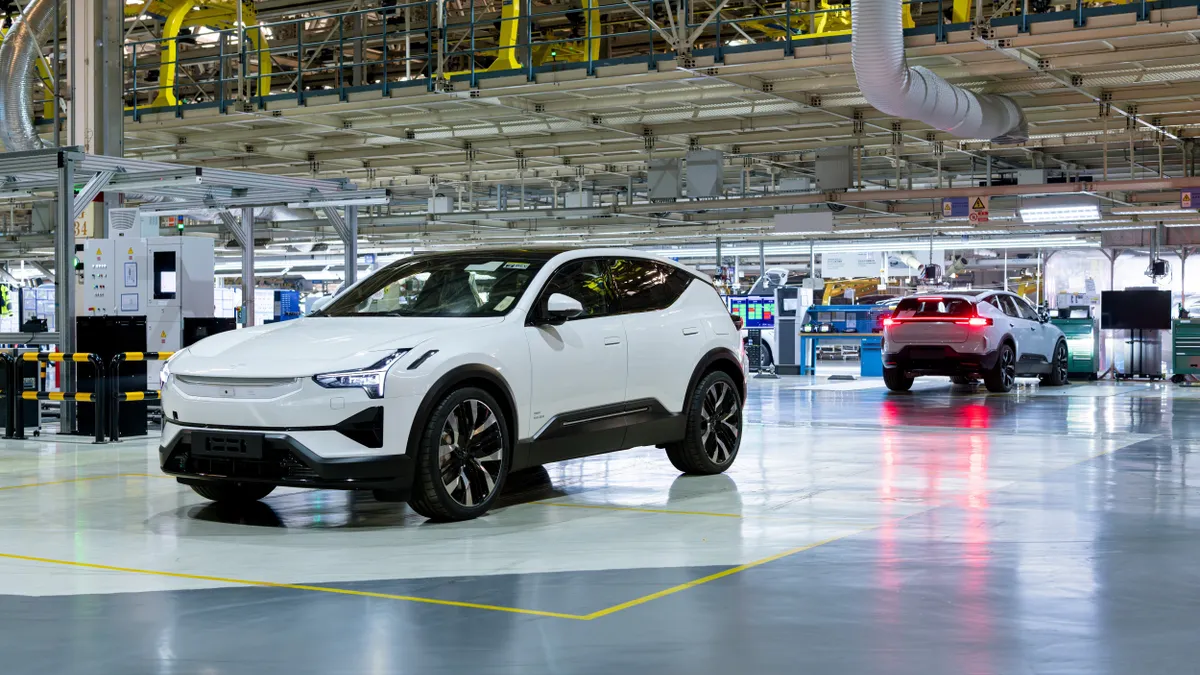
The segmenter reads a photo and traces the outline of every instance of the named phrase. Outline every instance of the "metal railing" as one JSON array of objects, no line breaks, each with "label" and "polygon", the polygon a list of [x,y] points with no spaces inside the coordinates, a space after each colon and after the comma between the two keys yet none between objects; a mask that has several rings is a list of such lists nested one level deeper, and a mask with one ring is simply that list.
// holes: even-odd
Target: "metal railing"
[{"label": "metal railing", "polygon": [[125,352],[118,354],[112,359],[108,375],[111,409],[108,419],[109,425],[109,437],[111,441],[120,441],[119,408],[121,401],[138,401],[161,400],[161,391],[155,390],[120,392],[120,367],[122,363],[144,361],[167,361],[175,352]]},{"label": "metal railing", "polygon": [[[125,43],[126,106],[132,115],[198,106],[217,106],[223,113],[231,106],[265,107],[267,101],[284,96],[303,105],[312,96],[334,95],[345,101],[359,91],[378,90],[390,97],[393,87],[423,87],[430,91],[454,88],[456,80],[474,89],[482,77],[522,75],[532,82],[540,72],[578,67],[593,75],[599,65],[644,61],[650,69],[685,45],[694,56],[711,55],[720,64],[728,53],[780,45],[787,54],[816,40],[849,40],[850,5],[821,0],[775,0],[732,7],[718,0],[684,0],[676,6],[657,0],[631,0],[602,5],[598,0],[579,0],[579,7],[541,6],[530,0],[504,0],[500,10],[487,11],[473,0],[461,4],[423,0],[333,14],[249,25],[246,29],[193,27],[192,33]],[[946,40],[946,26],[974,20],[975,4],[972,0],[907,1],[905,26],[935,34],[938,41]],[[1150,8],[1171,4],[1138,0],[1116,7],[1098,7],[1099,0],[1076,0],[1073,11],[1080,26],[1091,12],[1134,11],[1146,19]],[[1027,31],[1030,17],[1027,0],[1021,0],[1006,10]]]},{"label": "metal railing", "polygon": [[[95,353],[26,352],[10,358],[9,365],[8,399],[9,421],[5,431],[8,437],[20,440],[25,438],[25,425],[20,416],[21,410],[20,401],[65,401],[89,403],[95,405],[95,443],[104,443],[105,411],[104,401],[107,382],[105,366],[101,358]],[[24,362],[73,363],[90,363],[95,369],[96,392],[47,392],[26,390],[19,365]]]}]

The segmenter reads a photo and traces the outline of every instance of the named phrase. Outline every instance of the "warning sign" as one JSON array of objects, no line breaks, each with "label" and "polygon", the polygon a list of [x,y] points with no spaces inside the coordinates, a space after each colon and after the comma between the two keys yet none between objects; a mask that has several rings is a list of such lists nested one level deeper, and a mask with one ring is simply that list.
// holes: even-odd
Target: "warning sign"
[{"label": "warning sign", "polygon": [[134,251],[132,247],[131,246],[128,250],[128,255],[132,256],[134,253]]},{"label": "warning sign", "polygon": [[968,219],[971,224],[985,223],[989,221],[989,214],[988,207],[989,197],[985,196],[972,197],[970,203],[970,211]]},{"label": "warning sign", "polygon": [[165,330],[161,332],[161,338],[166,338],[167,336]]},{"label": "warning sign", "polygon": [[1181,190],[1180,197],[1180,208],[1187,209],[1197,208],[1200,204],[1200,200],[1197,199],[1197,194],[1200,190],[1191,188]]}]

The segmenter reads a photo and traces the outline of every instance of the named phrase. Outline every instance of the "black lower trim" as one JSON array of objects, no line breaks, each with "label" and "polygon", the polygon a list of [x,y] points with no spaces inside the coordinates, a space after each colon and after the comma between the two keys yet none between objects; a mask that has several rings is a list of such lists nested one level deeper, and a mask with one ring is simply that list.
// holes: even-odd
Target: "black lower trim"
[{"label": "black lower trim", "polygon": [[968,376],[981,376],[985,372],[994,368],[999,356],[999,350],[984,354],[966,353],[959,353],[951,347],[943,346],[906,346],[895,354],[885,354],[883,358],[885,367],[901,370],[911,375]]},{"label": "black lower trim", "polygon": [[518,443],[514,453],[514,468],[517,469],[647,445],[655,445],[678,441],[685,435],[685,415],[671,413],[657,399],[649,398],[575,411],[555,416],[541,428],[533,438]]},{"label": "black lower trim", "polygon": [[413,457],[404,455],[340,458],[321,458],[288,434],[272,432],[232,434],[243,439],[240,443],[223,443],[222,447],[252,447],[253,451],[240,458],[224,450],[214,453],[210,442],[208,450],[193,447],[193,434],[197,441],[205,435],[218,436],[220,432],[209,434],[184,429],[168,444],[159,448],[162,470],[186,484],[224,480],[265,483],[281,486],[328,489],[380,489],[407,493],[411,488],[414,472]]}]

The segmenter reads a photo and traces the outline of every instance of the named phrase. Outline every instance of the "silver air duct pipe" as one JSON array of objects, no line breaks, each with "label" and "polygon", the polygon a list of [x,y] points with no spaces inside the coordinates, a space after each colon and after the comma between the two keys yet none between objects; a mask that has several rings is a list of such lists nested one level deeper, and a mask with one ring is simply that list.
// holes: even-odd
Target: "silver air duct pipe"
[{"label": "silver air duct pipe", "polygon": [[32,109],[33,66],[39,52],[38,45],[47,41],[58,27],[54,25],[55,6],[56,2],[64,9],[60,14],[65,15],[65,0],[34,0],[25,9],[23,17],[17,19],[0,44],[0,137],[7,152],[25,151],[40,149],[45,146],[35,130]]},{"label": "silver air duct pipe", "polygon": [[1028,139],[1027,121],[1018,104],[1010,97],[975,93],[951,84],[928,69],[907,66],[903,32],[903,0],[856,0],[852,4],[852,62],[859,87],[867,101],[880,112],[902,118],[920,121],[964,139],[988,139],[1000,142],[1022,142]]}]

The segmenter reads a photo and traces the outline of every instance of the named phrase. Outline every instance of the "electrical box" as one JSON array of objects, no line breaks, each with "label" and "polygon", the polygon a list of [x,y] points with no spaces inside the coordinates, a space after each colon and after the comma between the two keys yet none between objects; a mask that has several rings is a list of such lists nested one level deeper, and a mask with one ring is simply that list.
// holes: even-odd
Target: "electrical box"
[{"label": "electrical box", "polygon": [[454,196],[444,193],[438,193],[428,199],[428,212],[432,214],[445,213],[450,213],[454,212]]},{"label": "electrical box", "polygon": [[781,194],[785,194],[806,193],[814,190],[812,179],[805,177],[794,177],[790,178],[781,178],[778,184],[777,192]]},{"label": "electrical box", "polygon": [[718,150],[690,150],[686,156],[687,193],[689,198],[708,197],[721,197],[724,193],[724,154]]},{"label": "electrical box", "polygon": [[676,200],[682,197],[682,184],[680,170],[680,159],[652,159],[647,161],[647,177],[650,200]]},{"label": "electrical box", "polygon": [[[77,243],[77,254],[82,270],[76,271],[77,287],[76,311],[78,316],[145,316],[145,349],[149,351],[178,351],[182,346],[183,318],[214,316],[214,262],[213,239],[187,236],[138,238],[131,229],[104,240],[88,239]],[[149,382],[156,382],[162,362],[147,362]]]},{"label": "electrical box", "polygon": [[820,190],[824,191],[849,189],[852,184],[852,175],[851,152],[849,147],[824,148],[818,152],[815,164],[816,179]]},{"label": "electrical box", "polygon": [[594,193],[590,190],[579,190],[565,193],[564,204],[565,208],[592,208],[594,200]]},{"label": "electrical box", "polygon": [[1048,182],[1045,169],[1019,169],[1016,171],[1017,185],[1026,185],[1043,184]]}]

